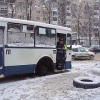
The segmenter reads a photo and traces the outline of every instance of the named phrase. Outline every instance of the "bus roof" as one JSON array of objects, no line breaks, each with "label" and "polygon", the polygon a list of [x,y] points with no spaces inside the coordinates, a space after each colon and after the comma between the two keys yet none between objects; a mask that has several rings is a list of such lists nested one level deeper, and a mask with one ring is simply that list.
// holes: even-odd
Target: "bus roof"
[{"label": "bus roof", "polygon": [[60,29],[64,30],[71,31],[71,28],[61,26],[49,24],[44,23],[40,22],[32,21],[26,20],[16,19],[12,18],[8,18],[0,17],[0,21],[3,22],[9,22],[16,23],[27,24],[39,26],[53,28]]}]

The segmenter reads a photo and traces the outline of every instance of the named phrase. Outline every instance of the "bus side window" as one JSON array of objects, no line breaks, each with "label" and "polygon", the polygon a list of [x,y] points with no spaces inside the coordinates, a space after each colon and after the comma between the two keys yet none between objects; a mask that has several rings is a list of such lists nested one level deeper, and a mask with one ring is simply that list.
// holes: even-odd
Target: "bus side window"
[{"label": "bus side window", "polygon": [[50,42],[49,45],[54,46],[52,47],[56,47],[56,30],[55,29],[47,28],[47,35]]},{"label": "bus side window", "polygon": [[38,47],[56,47],[55,42],[56,42],[55,37],[56,39],[56,30],[54,29],[44,27],[40,27],[38,25],[35,29],[35,46]]},{"label": "bus side window", "polygon": [[21,46],[23,44],[24,45],[29,44],[31,44],[29,43],[34,44],[34,30],[33,32],[34,26],[32,25],[26,25],[15,23],[8,23],[8,31],[7,29],[8,33],[7,36],[8,34],[7,40],[8,38],[8,44],[13,44],[19,46]]}]

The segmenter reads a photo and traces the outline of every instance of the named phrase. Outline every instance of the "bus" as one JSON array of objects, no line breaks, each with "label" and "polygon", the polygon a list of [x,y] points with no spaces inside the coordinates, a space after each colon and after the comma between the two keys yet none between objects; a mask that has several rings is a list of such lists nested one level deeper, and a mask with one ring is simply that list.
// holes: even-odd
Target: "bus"
[{"label": "bus", "polygon": [[57,71],[56,66],[56,57],[57,47],[56,49],[57,42],[60,36],[62,36],[67,46],[66,56],[67,55],[65,62],[64,69],[64,70],[71,69],[71,48],[72,50],[71,43],[71,34],[72,32],[70,28],[54,25],[44,23],[40,22],[31,21],[18,19],[0,17],[0,78],[6,77],[7,76],[23,74],[34,73],[41,75],[45,75],[50,72],[50,73],[54,73]]}]

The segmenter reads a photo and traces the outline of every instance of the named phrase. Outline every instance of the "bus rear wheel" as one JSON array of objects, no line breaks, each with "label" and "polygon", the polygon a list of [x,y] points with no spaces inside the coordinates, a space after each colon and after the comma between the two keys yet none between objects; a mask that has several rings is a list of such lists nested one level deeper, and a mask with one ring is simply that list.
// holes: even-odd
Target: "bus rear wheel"
[{"label": "bus rear wheel", "polygon": [[95,59],[94,58],[94,56],[92,55],[88,58],[91,60]]},{"label": "bus rear wheel", "polygon": [[38,73],[37,74],[41,76],[43,76],[47,75],[47,73],[48,71],[46,66],[44,65],[39,65],[38,69]]}]

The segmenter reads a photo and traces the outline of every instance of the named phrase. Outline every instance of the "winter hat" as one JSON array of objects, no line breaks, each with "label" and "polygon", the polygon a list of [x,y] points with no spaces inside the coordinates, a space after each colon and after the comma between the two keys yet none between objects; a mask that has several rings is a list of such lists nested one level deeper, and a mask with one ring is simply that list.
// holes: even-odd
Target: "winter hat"
[{"label": "winter hat", "polygon": [[58,39],[61,41],[63,41],[63,38]]}]

